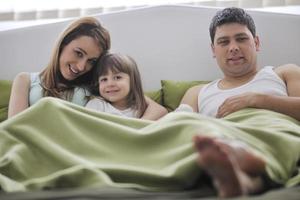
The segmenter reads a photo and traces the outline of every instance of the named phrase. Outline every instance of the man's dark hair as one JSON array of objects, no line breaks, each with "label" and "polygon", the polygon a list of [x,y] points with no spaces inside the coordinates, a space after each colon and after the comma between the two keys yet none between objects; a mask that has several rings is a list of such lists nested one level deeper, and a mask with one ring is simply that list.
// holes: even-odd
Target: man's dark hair
[{"label": "man's dark hair", "polygon": [[214,40],[215,34],[216,31],[216,28],[224,24],[235,23],[240,23],[238,24],[246,25],[248,29],[249,29],[253,36],[254,38],[256,35],[256,29],[254,21],[251,16],[247,13],[243,9],[234,7],[229,7],[231,8],[226,8],[217,12],[215,16],[214,16],[212,20],[209,28],[211,40],[213,44]]}]

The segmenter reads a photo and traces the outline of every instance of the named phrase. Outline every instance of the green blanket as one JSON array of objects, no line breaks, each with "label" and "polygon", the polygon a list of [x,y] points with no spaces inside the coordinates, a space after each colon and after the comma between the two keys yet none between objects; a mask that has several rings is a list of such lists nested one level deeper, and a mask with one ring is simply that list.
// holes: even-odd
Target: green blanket
[{"label": "green blanket", "polygon": [[106,187],[133,188],[151,191],[160,191],[183,190],[191,187],[201,180],[202,171],[196,164],[196,155],[192,142],[192,137],[196,134],[202,134],[214,136],[220,136],[230,139],[237,139],[249,145],[251,149],[267,161],[267,173],[272,180],[290,186],[300,183],[300,177],[297,172],[297,163],[300,157],[300,127],[298,121],[284,115],[264,110],[247,109],[234,113],[223,119],[217,119],[206,117],[191,113],[171,113],[160,120],[155,122],[136,119],[129,119],[88,110],[61,100],[50,98],[43,98],[38,103],[14,117],[5,121],[0,124],[0,185],[3,191],[16,191],[37,190],[53,188],[86,187]]}]

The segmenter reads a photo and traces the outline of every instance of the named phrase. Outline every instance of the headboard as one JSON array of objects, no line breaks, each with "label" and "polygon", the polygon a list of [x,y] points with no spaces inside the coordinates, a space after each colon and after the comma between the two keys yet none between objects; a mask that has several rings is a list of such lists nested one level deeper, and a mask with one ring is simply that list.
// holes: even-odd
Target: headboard
[{"label": "headboard", "polygon": [[[221,73],[212,56],[208,29],[210,21],[218,8],[189,6],[166,5],[160,6],[148,7],[118,12],[95,15],[110,32],[112,39],[112,50],[130,55],[137,61],[142,77],[145,90],[150,90],[160,88],[160,80],[164,79],[173,80],[210,80],[221,77]],[[52,49],[56,40],[65,27],[70,23],[70,19],[65,21],[3,31],[0,31],[0,79],[8,79],[12,80],[17,73],[24,71],[41,71],[45,66],[49,60]],[[272,65],[276,66],[287,63],[295,63],[300,65],[300,15],[282,14],[258,11],[248,11],[253,17],[257,26],[257,33],[262,44],[258,59],[260,65]]]}]

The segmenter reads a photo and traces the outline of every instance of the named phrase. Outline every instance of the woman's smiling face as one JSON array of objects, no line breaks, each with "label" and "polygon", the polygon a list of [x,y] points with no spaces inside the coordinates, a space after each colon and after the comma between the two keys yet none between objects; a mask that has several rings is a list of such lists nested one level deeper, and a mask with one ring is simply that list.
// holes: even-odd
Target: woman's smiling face
[{"label": "woman's smiling face", "polygon": [[73,40],[63,48],[59,60],[59,69],[63,77],[67,80],[75,80],[75,79],[91,70],[100,56],[102,52],[95,39],[91,37],[87,36],[82,36]]}]

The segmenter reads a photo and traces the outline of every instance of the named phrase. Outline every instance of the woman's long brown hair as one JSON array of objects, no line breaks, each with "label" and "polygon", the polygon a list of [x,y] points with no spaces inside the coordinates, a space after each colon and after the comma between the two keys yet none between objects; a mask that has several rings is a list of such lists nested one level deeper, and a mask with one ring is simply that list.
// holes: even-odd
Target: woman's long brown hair
[{"label": "woman's long brown hair", "polygon": [[81,87],[88,89],[92,83],[92,76],[95,70],[95,66],[88,72],[79,77],[74,80],[70,81],[64,79],[60,71],[59,62],[60,56],[62,51],[64,47],[74,40],[82,36],[88,36],[93,38],[97,41],[102,53],[103,54],[110,49],[110,35],[108,31],[104,28],[96,18],[92,17],[84,17],[77,20],[70,24],[68,28],[63,32],[58,40],[56,45],[52,53],[52,56],[46,68],[42,71],[40,75],[41,81],[41,85],[43,89],[43,96],[49,96],[61,98],[69,100],[71,99],[74,93],[74,89],[76,86]]}]

